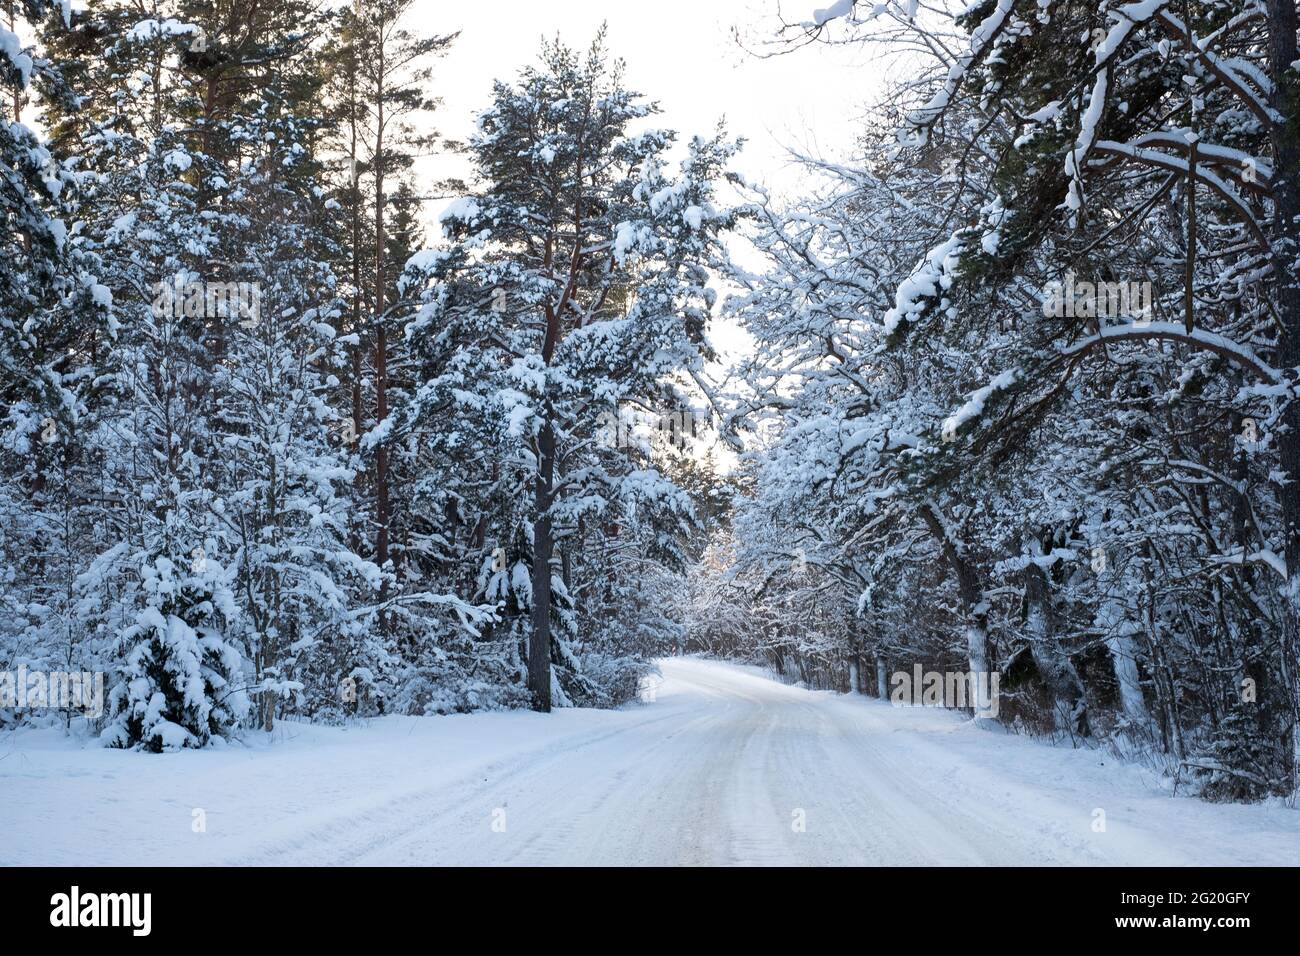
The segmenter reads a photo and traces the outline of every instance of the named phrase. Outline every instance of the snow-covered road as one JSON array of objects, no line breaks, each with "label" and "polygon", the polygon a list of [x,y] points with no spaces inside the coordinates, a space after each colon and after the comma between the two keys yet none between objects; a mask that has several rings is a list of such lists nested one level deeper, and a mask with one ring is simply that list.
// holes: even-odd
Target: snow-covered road
[{"label": "snow-covered road", "polygon": [[0,847],[0,863],[496,864],[1300,864],[1300,812],[1281,806],[1215,806],[1165,793],[1147,771],[1118,764],[1102,751],[1053,747],[979,726],[951,712],[906,708],[784,686],[751,669],[693,659],[666,660],[655,701],[619,710],[381,720],[348,730],[290,725],[278,741],[208,752],[150,756],[81,748],[49,732],[28,732],[0,741],[0,820],[14,837]]}]

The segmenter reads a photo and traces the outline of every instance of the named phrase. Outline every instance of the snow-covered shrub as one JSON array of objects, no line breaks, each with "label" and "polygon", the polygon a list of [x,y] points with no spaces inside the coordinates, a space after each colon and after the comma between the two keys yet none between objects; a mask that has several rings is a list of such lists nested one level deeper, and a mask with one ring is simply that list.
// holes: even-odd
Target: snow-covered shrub
[{"label": "snow-covered shrub", "polygon": [[182,574],[169,558],[160,557],[143,569],[145,603],[134,624],[121,634],[122,663],[109,694],[110,713],[101,737],[109,746],[134,748],[154,752],[206,745],[215,736],[229,736],[249,710],[249,699],[241,683],[244,677],[241,656],[223,633],[234,608],[211,562],[200,574]]}]

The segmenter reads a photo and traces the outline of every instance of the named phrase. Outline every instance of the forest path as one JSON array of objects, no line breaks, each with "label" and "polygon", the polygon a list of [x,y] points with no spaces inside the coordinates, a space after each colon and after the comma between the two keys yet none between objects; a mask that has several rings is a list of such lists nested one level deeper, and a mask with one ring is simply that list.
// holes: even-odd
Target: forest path
[{"label": "forest path", "polygon": [[506,864],[1121,864],[1294,865],[1300,862],[1300,811],[1282,806],[1222,806],[1177,796],[1151,770],[1115,761],[1104,749],[1052,746],[952,712],[785,686],[756,669],[687,657],[664,660],[654,700],[611,711],[566,709],[547,715],[516,711],[427,718],[387,717],[336,728],[284,721],[270,738],[256,733],[225,747],[160,755],[107,750],[54,729],[20,732],[0,738],[0,864],[83,865],[110,864]]},{"label": "forest path", "polygon": [[[608,728],[505,765],[430,802],[430,818],[357,852],[350,862],[366,864],[556,864],[639,865],[708,864],[1176,864],[1198,862],[1211,855],[1198,852],[1210,834],[1170,825],[1166,810],[1190,803],[1148,793],[1135,800],[1100,794],[1093,783],[1065,773],[1059,758],[1075,757],[1103,767],[1109,756],[1052,749],[977,726],[953,713],[903,708],[782,685],[756,671],[697,659],[662,660],[663,680],[652,703],[632,709],[634,718],[612,733]],[[986,750],[1027,748],[1048,759],[1049,774],[1037,784],[980,761]],[[1106,830],[1094,830],[1097,809],[1106,813]]]}]

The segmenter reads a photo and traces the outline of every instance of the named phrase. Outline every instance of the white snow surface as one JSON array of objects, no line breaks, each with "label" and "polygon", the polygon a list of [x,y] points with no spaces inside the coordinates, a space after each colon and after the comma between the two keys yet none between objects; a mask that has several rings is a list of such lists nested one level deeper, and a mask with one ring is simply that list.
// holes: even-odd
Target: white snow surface
[{"label": "white snow surface", "polygon": [[[546,715],[518,712],[420,718],[389,717],[338,729],[285,722],[275,733],[217,749],[157,755],[101,749],[55,730],[19,730],[0,739],[0,862],[7,865],[206,864],[945,864],[1294,865],[1300,862],[1300,811],[1280,805],[1213,805],[1170,792],[1151,772],[1096,749],[1069,749],[1012,735],[946,710],[914,708],[786,686],[755,669],[686,657],[665,660],[654,700],[615,711],[565,710]],[[1105,811],[1106,831],[1093,830],[1096,809]],[[207,832],[194,832],[198,809]]]}]

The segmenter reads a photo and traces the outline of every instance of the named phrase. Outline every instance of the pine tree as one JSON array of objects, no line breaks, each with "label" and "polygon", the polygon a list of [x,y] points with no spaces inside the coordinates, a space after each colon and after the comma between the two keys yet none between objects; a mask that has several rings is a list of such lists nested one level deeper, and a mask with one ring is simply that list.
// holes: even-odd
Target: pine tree
[{"label": "pine tree", "polygon": [[94,533],[94,514],[78,507],[92,486],[96,463],[86,450],[86,435],[93,427],[90,404],[98,387],[95,364],[98,348],[111,329],[109,290],[99,282],[94,259],[83,254],[68,226],[73,220],[69,200],[79,178],[64,153],[23,123],[22,108],[37,88],[44,102],[68,106],[74,99],[63,72],[67,61],[22,47],[20,28],[37,28],[47,18],[50,31],[68,31],[69,9],[37,0],[17,0],[6,7],[6,21],[0,25],[0,84],[5,118],[0,127],[0,253],[0,402],[6,410],[0,424],[0,551],[5,568],[0,574],[0,661],[46,667],[93,661],[79,646],[74,600],[81,548]]},{"label": "pine tree", "polygon": [[109,693],[110,714],[101,738],[110,746],[133,747],[154,752],[207,745],[214,736],[229,736],[245,715],[249,702],[242,686],[243,655],[226,639],[226,631],[236,611],[221,568],[201,555],[186,566],[178,567],[164,556],[144,567],[141,581],[146,600],[133,625],[120,633],[124,664],[120,677]]},{"label": "pine tree", "polygon": [[473,448],[498,448],[481,479],[503,490],[509,503],[503,513],[482,515],[515,568],[526,567],[527,577],[510,572],[511,592],[528,609],[528,686],[534,708],[548,710],[576,668],[571,650],[573,601],[562,576],[563,542],[584,522],[618,522],[623,511],[656,510],[685,519],[690,502],[657,468],[640,466],[618,448],[601,448],[601,427],[626,404],[674,414],[710,353],[704,334],[715,293],[707,287],[707,268],[724,260],[719,237],[735,225],[739,212],[717,205],[713,189],[735,147],[721,136],[691,140],[678,177],[671,177],[663,159],[672,137],[661,131],[632,132],[631,126],[655,110],[622,86],[621,65],[609,63],[599,36],[584,58],[557,42],[544,45],[541,67],[525,70],[515,85],[498,84],[470,148],[484,185],[455,203],[442,215],[452,246],[416,257],[407,272],[433,281],[407,331],[420,351],[424,379],[411,405],[401,410],[395,431],[448,429],[437,420],[453,416],[452,436],[472,435]]}]

